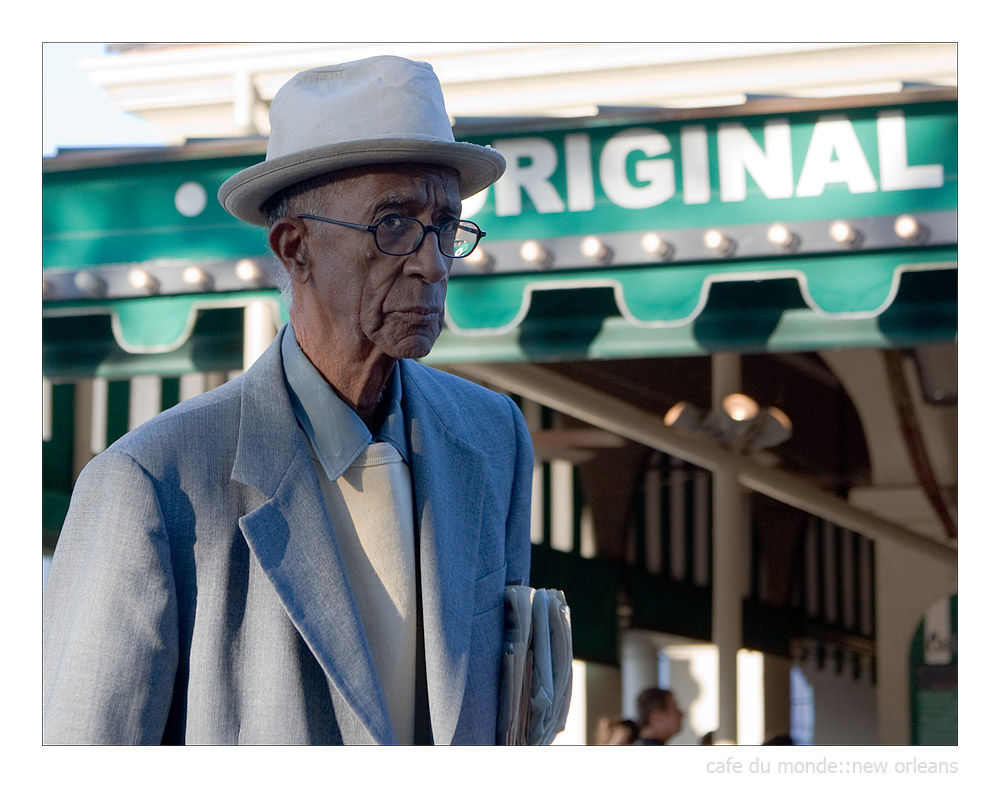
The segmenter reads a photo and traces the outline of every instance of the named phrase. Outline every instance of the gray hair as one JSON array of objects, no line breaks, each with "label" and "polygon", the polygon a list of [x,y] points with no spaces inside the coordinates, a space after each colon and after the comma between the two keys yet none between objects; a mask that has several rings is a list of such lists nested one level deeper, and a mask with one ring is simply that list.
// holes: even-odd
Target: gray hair
[{"label": "gray hair", "polygon": [[[267,221],[269,231],[279,219],[306,213],[321,213],[322,207],[319,195],[320,190],[334,181],[338,173],[317,176],[290,186],[276,193],[266,200],[261,207]],[[269,279],[280,292],[283,306],[290,311],[292,306],[292,282],[289,274],[279,259],[272,252],[267,261]]]}]

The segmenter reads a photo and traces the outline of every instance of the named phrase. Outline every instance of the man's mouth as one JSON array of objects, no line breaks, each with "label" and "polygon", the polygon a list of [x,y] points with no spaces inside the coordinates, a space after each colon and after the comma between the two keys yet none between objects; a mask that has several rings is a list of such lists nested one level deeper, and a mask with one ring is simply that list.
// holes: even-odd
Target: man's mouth
[{"label": "man's mouth", "polygon": [[420,306],[410,307],[392,310],[392,312],[417,322],[427,321],[427,322],[440,320],[443,316],[443,310],[439,308],[426,307]]}]

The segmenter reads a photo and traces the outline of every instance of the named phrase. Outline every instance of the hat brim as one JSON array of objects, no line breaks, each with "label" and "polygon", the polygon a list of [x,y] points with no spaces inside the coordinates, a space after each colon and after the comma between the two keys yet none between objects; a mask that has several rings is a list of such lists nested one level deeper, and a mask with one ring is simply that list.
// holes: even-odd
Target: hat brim
[{"label": "hat brim", "polygon": [[458,171],[460,197],[464,199],[482,190],[500,178],[506,166],[503,156],[494,149],[476,144],[435,139],[394,138],[346,142],[313,148],[262,162],[238,172],[223,183],[218,192],[219,203],[233,216],[254,225],[266,226],[267,220],[261,210],[263,203],[280,190],[317,176],[359,166],[382,164],[410,163],[446,166]]}]

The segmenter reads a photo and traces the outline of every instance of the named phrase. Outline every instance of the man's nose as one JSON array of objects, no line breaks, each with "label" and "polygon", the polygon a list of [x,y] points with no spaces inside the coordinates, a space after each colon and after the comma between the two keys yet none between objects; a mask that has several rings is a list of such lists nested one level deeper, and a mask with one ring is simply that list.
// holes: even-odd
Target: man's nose
[{"label": "man's nose", "polygon": [[427,231],[420,245],[407,259],[404,269],[407,274],[421,277],[427,284],[432,284],[442,281],[449,276],[452,264],[452,259],[447,257],[440,251],[439,240],[436,233],[432,231]]}]

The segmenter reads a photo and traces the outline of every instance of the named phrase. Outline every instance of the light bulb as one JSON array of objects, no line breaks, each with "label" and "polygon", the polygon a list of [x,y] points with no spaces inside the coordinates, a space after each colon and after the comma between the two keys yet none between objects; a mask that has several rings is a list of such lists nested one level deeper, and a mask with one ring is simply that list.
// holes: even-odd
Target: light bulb
[{"label": "light bulb", "polygon": [[766,411],[785,429],[790,433],[792,429],[792,422],[785,412],[775,406],[769,406]]},{"label": "light bulb", "polygon": [[835,242],[849,246],[855,243],[858,238],[858,233],[850,224],[845,221],[839,220],[831,224],[829,232],[831,237]]},{"label": "light bulb", "polygon": [[759,406],[753,399],[746,395],[741,393],[733,393],[724,398],[723,403],[723,410],[735,421],[742,422],[751,420],[755,418],[759,411]]},{"label": "light bulb", "polygon": [[895,232],[901,239],[909,241],[915,241],[920,239],[924,231],[919,222],[912,216],[908,214],[902,214],[895,220],[894,227]]},{"label": "light bulb", "polygon": [[663,420],[665,425],[669,426],[673,426],[687,406],[687,402],[681,401],[670,408],[666,413]]},{"label": "light bulb", "polygon": [[696,408],[690,404],[684,401],[679,401],[666,412],[663,419],[664,424],[669,427],[673,427],[693,433],[698,431],[701,425],[702,419],[702,413]]},{"label": "light bulb", "polygon": [[715,228],[706,232],[704,236],[704,242],[706,247],[721,254],[727,254],[733,249],[733,242],[721,232]]},{"label": "light bulb", "polygon": [[612,255],[611,251],[600,239],[595,236],[589,236],[584,238],[581,244],[581,250],[584,256],[597,262],[606,263],[610,261]]},{"label": "light bulb", "polygon": [[92,297],[99,297],[105,294],[107,287],[106,282],[100,277],[89,271],[84,270],[77,273],[74,277],[74,283],[77,288]]},{"label": "light bulb", "polygon": [[768,240],[778,248],[787,249],[796,245],[798,238],[783,225],[779,224],[775,224],[770,227],[767,234]]},{"label": "light bulb", "polygon": [[129,271],[128,278],[129,283],[134,289],[146,292],[152,292],[157,289],[158,283],[156,279],[147,271],[140,268]]},{"label": "light bulb", "polygon": [[671,245],[656,233],[647,233],[642,237],[641,244],[644,250],[650,254],[665,260],[671,256],[673,250]]},{"label": "light bulb", "polygon": [[537,242],[532,240],[524,243],[521,247],[520,252],[522,259],[539,267],[546,267],[551,261],[551,256],[547,249]]},{"label": "light bulb", "polygon": [[188,266],[183,273],[183,279],[186,284],[192,287],[203,289],[207,289],[211,283],[211,277],[202,269],[196,266]]},{"label": "light bulb", "polygon": [[237,263],[235,271],[237,277],[244,282],[253,283],[259,281],[261,277],[261,272],[259,267],[251,260],[245,259]]}]

